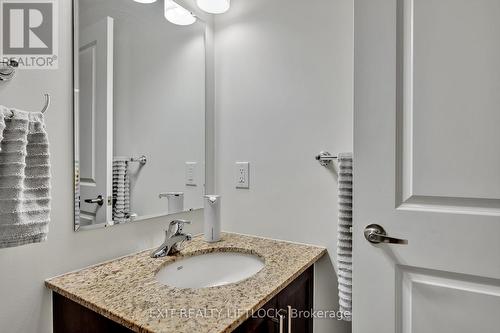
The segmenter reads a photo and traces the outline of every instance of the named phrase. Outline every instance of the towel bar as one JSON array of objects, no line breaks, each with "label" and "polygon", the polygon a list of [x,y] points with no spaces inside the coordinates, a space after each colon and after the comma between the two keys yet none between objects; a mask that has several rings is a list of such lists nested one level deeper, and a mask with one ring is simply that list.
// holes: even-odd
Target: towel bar
[{"label": "towel bar", "polygon": [[337,156],[331,155],[330,153],[326,151],[323,151],[316,155],[315,158],[321,165],[325,167],[329,165],[332,161],[337,159],[339,157]]},{"label": "towel bar", "polygon": [[143,155],[137,158],[130,158],[129,162],[137,162],[142,165],[145,165],[147,163],[147,159],[146,156]]}]

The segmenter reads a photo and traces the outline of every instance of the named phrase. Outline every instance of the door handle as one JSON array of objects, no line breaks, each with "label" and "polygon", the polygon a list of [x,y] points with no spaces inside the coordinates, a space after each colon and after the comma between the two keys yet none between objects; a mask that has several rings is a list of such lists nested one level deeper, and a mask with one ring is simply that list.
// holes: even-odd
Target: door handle
[{"label": "door handle", "polygon": [[104,204],[104,200],[101,194],[97,198],[93,199],[87,199],[83,200],[87,203],[92,204],[99,204],[97,205],[102,206]]},{"label": "door handle", "polygon": [[408,244],[408,240],[404,239],[400,239],[387,236],[386,232],[382,226],[375,224],[371,224],[366,227],[364,233],[366,240],[373,244],[387,243],[388,244],[402,244],[400,245]]}]

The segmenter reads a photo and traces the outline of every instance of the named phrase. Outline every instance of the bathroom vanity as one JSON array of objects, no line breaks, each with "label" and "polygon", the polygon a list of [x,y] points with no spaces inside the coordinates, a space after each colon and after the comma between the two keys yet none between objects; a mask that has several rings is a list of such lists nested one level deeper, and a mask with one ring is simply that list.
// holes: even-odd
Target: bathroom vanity
[{"label": "bathroom vanity", "polygon": [[[290,312],[313,309],[313,264],[327,252],[324,248],[308,245],[229,233],[223,233],[221,242],[211,244],[205,243],[199,235],[187,244],[178,255],[161,258],[151,258],[148,251],[144,251],[47,280],[45,285],[53,291],[53,310],[54,332],[174,332],[179,333],[272,332],[293,332],[307,333],[312,331],[312,319],[307,316],[293,317]],[[158,273],[170,265],[178,270],[189,269],[187,259],[215,254],[224,257],[224,253],[254,256],[263,262],[262,268],[251,276],[238,282],[198,288],[178,288],[164,283]],[[205,270],[225,271],[213,264]],[[203,279],[203,274],[199,274],[195,280]]]}]

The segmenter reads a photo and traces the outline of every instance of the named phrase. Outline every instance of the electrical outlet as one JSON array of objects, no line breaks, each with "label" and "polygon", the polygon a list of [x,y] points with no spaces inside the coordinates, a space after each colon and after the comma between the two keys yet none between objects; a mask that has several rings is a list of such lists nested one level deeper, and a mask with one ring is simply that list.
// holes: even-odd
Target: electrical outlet
[{"label": "electrical outlet", "polygon": [[185,184],[189,186],[196,186],[196,172],[197,162],[186,162],[185,165]]},{"label": "electrical outlet", "polygon": [[249,189],[249,162],[236,162],[236,188],[243,189]]}]

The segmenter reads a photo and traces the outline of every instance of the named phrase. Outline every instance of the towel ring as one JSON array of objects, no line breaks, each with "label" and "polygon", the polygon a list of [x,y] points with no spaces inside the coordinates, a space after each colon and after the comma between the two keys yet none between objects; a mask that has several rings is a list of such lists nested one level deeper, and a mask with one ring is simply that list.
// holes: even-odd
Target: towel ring
[{"label": "towel ring", "polygon": [[41,111],[42,114],[46,112],[49,107],[51,102],[51,98],[49,94],[47,93],[44,94],[45,100],[45,104]]},{"label": "towel ring", "polygon": [[[46,93],[44,94],[45,102],[45,103],[41,111],[42,114],[44,114],[50,106],[51,100],[50,94]],[[14,112],[13,110],[9,110],[11,111],[11,115],[9,119],[12,119],[14,116]]]}]

